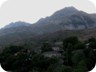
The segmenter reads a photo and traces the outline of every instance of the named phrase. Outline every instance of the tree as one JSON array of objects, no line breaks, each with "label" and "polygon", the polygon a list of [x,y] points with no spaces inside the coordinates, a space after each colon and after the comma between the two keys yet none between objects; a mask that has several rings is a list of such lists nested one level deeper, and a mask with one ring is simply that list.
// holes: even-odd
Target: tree
[{"label": "tree", "polygon": [[64,54],[64,65],[71,66],[72,66],[72,59],[71,61],[72,57],[72,44],[69,44]]},{"label": "tree", "polygon": [[29,71],[27,70],[31,68],[29,67],[30,65],[30,60],[31,60],[30,56],[34,55],[36,53],[31,52],[33,53],[28,53],[24,47],[22,46],[23,47],[19,46],[8,46],[10,47],[6,47],[1,54],[0,57],[1,66],[7,71],[20,72]]},{"label": "tree", "polygon": [[96,60],[95,62],[96,58],[95,59],[96,55],[95,57],[93,50],[90,50],[86,61],[87,63],[88,72],[89,71],[91,71],[95,66]]},{"label": "tree", "polygon": [[73,52],[72,59],[73,65],[75,66],[82,60],[86,60],[85,54],[84,54],[83,50],[77,50]]},{"label": "tree", "polygon": [[10,47],[6,47],[0,55],[0,62],[2,67],[6,70],[12,70],[13,66],[14,65],[12,65],[15,59],[15,55],[14,57],[15,53],[16,53],[20,51],[20,50],[24,48],[20,46],[8,46]]},{"label": "tree", "polygon": [[88,70],[88,71],[93,70],[91,69],[95,67],[96,60],[95,53],[93,49],[89,47],[89,48],[84,49],[85,59],[86,57],[86,62]]},{"label": "tree", "polygon": [[51,51],[52,51],[52,47],[50,43],[46,42],[42,44],[41,49],[42,52]]},{"label": "tree", "polygon": [[87,69],[85,60],[80,60],[82,61],[78,62],[79,63],[75,66],[74,67],[72,71],[73,72],[87,72],[88,70]]},{"label": "tree", "polygon": [[96,49],[96,39],[94,38],[90,38],[89,40],[88,38],[89,47],[93,49]]},{"label": "tree", "polygon": [[71,46],[77,45],[75,44],[79,43],[79,41],[77,37],[70,37],[63,40],[63,47],[65,51],[70,43],[71,44],[73,45]]},{"label": "tree", "polygon": [[78,44],[74,45],[74,50],[85,49],[86,47],[86,45],[85,44],[80,42],[81,43],[76,43]]}]

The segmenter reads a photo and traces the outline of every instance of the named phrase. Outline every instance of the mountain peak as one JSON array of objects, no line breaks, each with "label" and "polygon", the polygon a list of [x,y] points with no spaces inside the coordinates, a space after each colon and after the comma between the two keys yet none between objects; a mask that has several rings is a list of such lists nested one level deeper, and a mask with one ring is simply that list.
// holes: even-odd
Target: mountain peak
[{"label": "mountain peak", "polygon": [[66,7],[62,9],[64,10],[73,10],[78,11],[75,7],[71,6],[70,7]]},{"label": "mountain peak", "polygon": [[18,22],[12,22],[4,27],[5,28],[9,28],[16,27],[27,26],[31,25],[29,23],[21,21],[16,21]]},{"label": "mountain peak", "polygon": [[73,14],[79,11],[79,10],[72,6],[70,7],[66,7],[58,11],[56,11],[53,15],[53,16],[56,15],[65,15],[65,16]]}]

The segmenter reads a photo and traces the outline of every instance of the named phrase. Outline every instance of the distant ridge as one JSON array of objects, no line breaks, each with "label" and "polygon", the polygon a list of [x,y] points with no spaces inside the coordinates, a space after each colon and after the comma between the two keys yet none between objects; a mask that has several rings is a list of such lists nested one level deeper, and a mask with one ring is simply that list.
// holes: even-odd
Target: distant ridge
[{"label": "distant ridge", "polygon": [[16,22],[13,22],[5,26],[4,28],[10,28],[15,27],[26,26],[30,26],[30,24],[26,22],[20,21]]}]

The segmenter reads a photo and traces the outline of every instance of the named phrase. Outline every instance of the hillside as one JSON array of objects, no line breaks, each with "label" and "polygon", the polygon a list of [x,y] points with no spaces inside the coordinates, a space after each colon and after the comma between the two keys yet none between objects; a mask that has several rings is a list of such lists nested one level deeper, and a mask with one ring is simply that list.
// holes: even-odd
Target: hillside
[{"label": "hillside", "polygon": [[39,41],[37,42],[44,40],[60,40],[70,36],[78,36],[81,40],[86,39],[92,36],[95,37],[96,37],[96,33],[95,33],[96,31],[95,26],[96,28],[96,14],[89,14],[82,11],[80,11],[73,7],[67,7],[65,8],[60,10],[56,12],[52,15],[48,17],[44,18],[42,18],[37,22],[33,24],[28,23],[19,21],[14,23],[11,23],[6,26],[0,30],[0,45],[3,46],[11,44],[24,44],[27,40],[30,43],[36,41],[36,42]]}]

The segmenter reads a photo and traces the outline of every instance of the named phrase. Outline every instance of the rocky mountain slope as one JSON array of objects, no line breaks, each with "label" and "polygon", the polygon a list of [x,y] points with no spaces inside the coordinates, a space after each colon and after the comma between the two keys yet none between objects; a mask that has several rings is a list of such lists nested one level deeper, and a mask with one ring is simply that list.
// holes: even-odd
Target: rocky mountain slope
[{"label": "rocky mountain slope", "polygon": [[40,40],[44,40],[49,39],[49,40],[61,38],[62,39],[69,36],[73,36],[75,35],[82,38],[86,39],[86,38],[91,36],[95,36],[96,32],[95,34],[96,29],[95,31],[96,23],[96,14],[89,14],[82,11],[80,11],[73,7],[67,7],[65,8],[60,10],[56,12],[51,16],[45,18],[41,18],[39,21],[34,24],[30,24],[25,22],[19,22],[21,21],[13,23],[12,23],[6,26],[0,30],[0,43],[1,47],[3,44],[3,46],[5,45],[17,43],[21,43],[25,41],[26,43],[26,40],[30,42],[31,41]]}]

